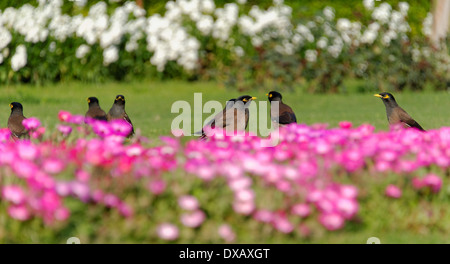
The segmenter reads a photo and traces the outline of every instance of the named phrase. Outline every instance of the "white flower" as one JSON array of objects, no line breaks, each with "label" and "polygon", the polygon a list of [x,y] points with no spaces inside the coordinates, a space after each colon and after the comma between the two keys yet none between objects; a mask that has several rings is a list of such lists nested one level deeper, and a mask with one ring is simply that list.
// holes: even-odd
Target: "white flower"
[{"label": "white flower", "polygon": [[350,30],[352,24],[349,19],[343,18],[339,18],[341,19],[338,19],[336,27],[337,29],[338,30],[342,32]]},{"label": "white flower", "polygon": [[430,36],[432,32],[433,14],[429,12],[426,17],[422,23],[422,33],[426,36]]},{"label": "white flower", "polygon": [[1,50],[8,46],[12,39],[11,33],[5,28],[0,26],[0,50]]},{"label": "white flower", "polygon": [[333,8],[328,6],[324,8],[323,13],[325,17],[329,20],[333,20],[335,16],[335,13]]},{"label": "white flower", "polygon": [[390,15],[391,7],[387,2],[383,2],[379,7],[375,8],[372,14],[372,18],[379,21],[383,24],[387,23],[389,20]]},{"label": "white flower", "polygon": [[366,9],[368,10],[372,10],[374,7],[374,0],[363,0],[363,4]]},{"label": "white flower", "polygon": [[328,39],[326,37],[322,37],[317,41],[316,46],[320,49],[324,49],[326,48],[328,43]]},{"label": "white flower", "polygon": [[11,68],[14,70],[12,71],[17,71],[24,67],[27,63],[27,54],[26,47],[22,44],[18,46],[17,45],[16,52],[12,57],[11,60]]},{"label": "white flower", "polygon": [[108,66],[108,65],[117,61],[119,57],[118,51],[117,47],[113,46],[110,46],[103,51],[103,62],[104,66]]},{"label": "white flower", "polygon": [[247,0],[237,0],[237,3],[243,5],[247,3]]},{"label": "white flower", "polygon": [[310,50],[310,49],[305,51],[305,59],[310,62],[315,62],[317,59],[317,51],[315,50]]},{"label": "white flower", "polygon": [[198,30],[204,35],[208,35],[211,31],[213,27],[214,23],[214,21],[212,17],[207,15],[203,15],[197,22],[196,25]]},{"label": "white flower", "polygon": [[83,44],[79,46],[76,51],[76,58],[81,59],[85,57],[87,53],[89,53],[91,49],[90,46]]},{"label": "white flower", "polygon": [[0,64],[2,64],[4,60],[4,58],[2,54],[0,54]]},{"label": "white flower", "polygon": [[209,14],[213,12],[215,9],[215,4],[213,0],[201,0],[201,11]]},{"label": "white flower", "polygon": [[400,12],[405,16],[408,12],[409,8],[409,4],[406,2],[400,2],[398,5]]}]

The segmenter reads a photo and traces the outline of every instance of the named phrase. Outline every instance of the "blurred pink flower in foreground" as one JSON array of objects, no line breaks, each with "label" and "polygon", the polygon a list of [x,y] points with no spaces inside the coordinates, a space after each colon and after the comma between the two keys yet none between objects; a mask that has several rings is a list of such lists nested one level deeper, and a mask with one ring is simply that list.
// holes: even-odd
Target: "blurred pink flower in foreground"
[{"label": "blurred pink flower in foreground", "polygon": [[21,220],[19,221],[24,221],[30,219],[31,215],[28,209],[23,205],[13,205],[8,208],[8,214],[14,219]]},{"label": "blurred pink flower in foreground", "polygon": [[319,222],[327,229],[331,231],[337,230],[342,228],[344,226],[345,222],[344,218],[339,214],[335,213],[324,213],[326,214],[321,214],[319,217]]},{"label": "blurred pink flower in foreground", "polygon": [[434,174],[427,174],[423,179],[423,185],[428,187],[433,191],[431,192],[437,193],[439,192],[442,186],[442,179],[438,176]]},{"label": "blurred pink flower in foreground", "polygon": [[57,127],[58,131],[60,131],[63,135],[68,136],[72,131],[72,127],[65,125],[58,125]]},{"label": "blurred pink flower in foreground", "polygon": [[21,187],[13,185],[9,185],[11,186],[6,186],[2,188],[2,198],[13,203],[14,204],[21,204],[26,200],[26,196],[24,192]]},{"label": "blurred pink flower in foreground", "polygon": [[172,241],[177,239],[179,235],[179,233],[178,229],[175,225],[168,223],[161,223],[157,228],[157,233],[158,237],[164,240],[167,240]]},{"label": "blurred pink flower in foreground", "polygon": [[193,228],[199,227],[204,221],[206,218],[206,216],[204,212],[200,210],[197,210],[193,212],[183,213],[181,216],[181,222],[184,226],[188,227]]},{"label": "blurred pink flower in foreground", "polygon": [[232,229],[228,224],[223,224],[218,228],[218,232],[219,236],[227,242],[232,242],[235,240],[236,236],[236,235]]},{"label": "blurred pink flower in foreground", "polygon": [[178,198],[178,204],[182,209],[186,210],[191,211],[195,210],[199,208],[199,204],[198,199],[193,196],[189,195],[185,195]]},{"label": "blurred pink flower in foreground", "polygon": [[31,117],[23,120],[22,123],[27,130],[31,131],[36,130],[39,126],[40,128],[41,123],[40,123],[39,119],[32,117]]},{"label": "blurred pink flower in foreground", "polygon": [[70,112],[61,110],[58,114],[58,119],[62,122],[68,122],[72,116],[72,114]]},{"label": "blurred pink flower in foreground", "polygon": [[402,196],[402,192],[401,189],[394,185],[391,184],[387,186],[385,190],[385,195],[389,197],[397,199],[401,197]]}]

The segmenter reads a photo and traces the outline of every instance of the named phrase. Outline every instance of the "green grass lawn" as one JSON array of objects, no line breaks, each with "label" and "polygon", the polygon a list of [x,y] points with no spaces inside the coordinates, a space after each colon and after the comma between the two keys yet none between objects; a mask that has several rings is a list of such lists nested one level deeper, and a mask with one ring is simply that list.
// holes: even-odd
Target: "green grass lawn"
[{"label": "green grass lawn", "polygon": [[[105,111],[109,110],[117,94],[123,94],[126,99],[126,109],[136,128],[141,130],[142,135],[154,140],[163,135],[170,135],[171,121],[179,114],[171,113],[172,102],[184,100],[192,104],[194,100],[194,93],[199,92],[203,93],[203,102],[210,100],[217,100],[223,103],[228,99],[237,97],[242,94],[233,90],[229,90],[214,83],[190,83],[178,81],[159,82],[143,81],[144,82],[122,83],[86,84],[77,82],[49,85],[43,87],[27,86],[4,86],[2,90],[0,120],[2,127],[6,127],[10,102],[17,101],[23,104],[25,117],[39,117],[43,124],[51,129],[58,123],[57,115],[59,110],[66,110],[76,114],[84,114],[87,110],[87,97],[94,96],[99,98],[100,104]],[[450,228],[450,220],[445,208],[450,196],[450,189],[444,185],[440,200],[425,210],[434,214],[432,218],[422,216],[421,204],[416,200],[409,201],[408,197],[392,206],[393,201],[380,197],[384,187],[381,185],[373,190],[375,199],[366,202],[359,214],[362,220],[360,224],[346,226],[343,230],[319,234],[311,240],[298,241],[286,235],[274,235],[270,241],[243,240],[242,243],[365,243],[369,237],[379,237],[382,243],[446,243]],[[283,93],[285,103],[289,104],[296,113],[300,123],[312,124],[317,123],[329,123],[331,127],[337,126],[339,122],[345,120],[353,122],[355,126],[365,123],[373,124],[377,130],[387,130],[388,126],[384,106],[380,99],[373,96],[373,93],[357,94],[311,95],[293,91]],[[445,92],[408,93],[395,94],[398,103],[426,129],[432,129],[450,125],[449,93]],[[63,243],[69,233],[54,234],[48,233],[48,240],[36,237],[32,238],[33,243]],[[244,93],[258,97],[258,101],[267,101],[265,94],[269,91],[255,90]],[[76,230],[91,230],[93,223],[80,223]],[[410,222],[407,218],[412,215],[418,219],[423,219],[423,228],[416,225],[419,220]],[[113,230],[115,221],[101,220],[97,225],[110,225]],[[31,238],[23,232],[23,239],[15,240],[27,243]],[[133,237],[127,237],[128,241],[121,241],[125,243],[133,243]],[[5,216],[0,216],[0,224]],[[203,114],[204,119],[210,114]],[[31,229],[25,232],[33,233]],[[253,232],[251,230],[241,232]]]},{"label": "green grass lawn", "polygon": [[[8,117],[10,112],[8,104],[14,100],[23,103],[25,116],[29,117],[33,116],[39,118],[46,127],[53,128],[58,122],[57,115],[60,110],[66,110],[76,114],[84,115],[88,107],[86,97],[95,96],[99,98],[101,107],[107,112],[111,106],[117,94],[123,94],[126,99],[126,110],[136,128],[141,130],[142,135],[151,138],[156,138],[162,135],[169,135],[172,121],[179,113],[171,113],[171,107],[174,102],[180,100],[185,100],[193,107],[194,93],[202,93],[203,104],[210,100],[217,100],[224,105],[226,100],[237,97],[245,93],[258,97],[257,104],[261,101],[267,102],[266,91],[256,90],[242,93],[222,87],[214,83],[190,83],[178,81],[159,82],[143,81],[144,82],[122,83],[86,84],[77,82],[39,86],[4,86],[1,91],[0,105],[5,110],[0,112],[0,125],[6,127]],[[387,130],[388,126],[384,106],[380,99],[373,96],[373,93],[355,94],[329,94],[325,95],[309,94],[293,91],[283,91],[284,102],[291,106],[295,112],[299,122],[310,125],[316,123],[327,123],[332,127],[337,126],[339,122],[344,120],[351,121],[356,126],[365,123],[369,123],[375,126],[377,130]],[[447,104],[450,100],[450,93],[444,92],[410,93],[394,94],[398,103],[415,119],[426,129],[432,129],[450,125],[450,108]],[[210,114],[204,113],[204,121]],[[192,107],[192,118],[194,112]]]}]

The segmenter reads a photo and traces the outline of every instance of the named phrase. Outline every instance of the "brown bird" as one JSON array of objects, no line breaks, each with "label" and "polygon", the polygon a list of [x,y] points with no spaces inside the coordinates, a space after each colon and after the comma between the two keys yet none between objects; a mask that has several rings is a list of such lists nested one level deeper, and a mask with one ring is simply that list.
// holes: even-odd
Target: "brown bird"
[{"label": "brown bird", "polygon": [[99,105],[99,100],[95,97],[89,97],[87,100],[89,108],[85,115],[86,118],[90,118],[98,120],[102,120],[107,121],[107,116],[104,110],[103,111]]},{"label": "brown bird", "polygon": [[226,106],[221,113],[217,114],[210,122],[208,122],[202,130],[202,135],[201,139],[204,139],[206,136],[204,130],[208,125],[211,129],[217,127],[229,131],[245,131],[248,125],[249,115],[249,108],[251,101],[257,98],[247,95],[238,97],[237,99],[232,99],[228,101]]},{"label": "brown bird", "polygon": [[387,118],[390,125],[401,123],[405,128],[410,127],[416,128],[421,131],[425,131],[407,112],[398,105],[393,95],[384,91],[383,93],[375,94],[374,96],[381,98],[385,106],[386,110]]},{"label": "brown bird", "polygon": [[132,123],[130,119],[125,110],[125,97],[122,95],[117,95],[113,104],[107,115],[107,120],[109,121],[117,119],[122,119],[129,123],[131,125],[132,129],[128,137],[130,137],[135,134],[134,133],[134,128]]},{"label": "brown bird", "polygon": [[[268,96],[268,99],[271,104],[271,119],[273,123],[273,124],[281,126],[286,125],[292,123],[297,123],[297,119],[296,116],[291,107],[284,103],[283,103],[282,99],[282,95],[278,92],[274,91],[272,91],[265,95]],[[276,108],[272,106],[272,102],[279,102],[278,114]]]},{"label": "brown bird", "polygon": [[[209,127],[214,128],[215,126],[215,120],[218,119],[225,114],[225,112],[233,106],[236,100],[237,99],[233,98],[229,100],[228,100],[225,107],[221,112],[217,114],[207,123],[206,123],[204,127]],[[207,137],[203,128],[202,127],[201,133],[197,132],[196,131],[195,135],[201,135],[201,138],[199,139],[204,139]]]},{"label": "brown bird", "polygon": [[11,104],[10,102],[11,113],[9,117],[7,125],[11,133],[12,138],[16,140],[17,139],[24,137],[26,137],[28,134],[22,122],[22,121],[27,118],[23,115],[23,107],[21,103],[16,102],[12,102]]}]

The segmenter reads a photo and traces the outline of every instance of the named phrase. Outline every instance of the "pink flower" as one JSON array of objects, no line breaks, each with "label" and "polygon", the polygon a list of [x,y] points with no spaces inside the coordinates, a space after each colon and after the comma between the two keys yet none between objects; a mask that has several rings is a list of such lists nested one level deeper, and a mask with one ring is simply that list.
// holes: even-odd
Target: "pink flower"
[{"label": "pink flower", "polygon": [[233,207],[234,211],[240,214],[247,215],[251,214],[254,211],[255,207],[253,201],[249,201],[251,202],[235,202],[233,203]]},{"label": "pink flower", "polygon": [[0,128],[0,142],[4,142],[8,141],[11,135],[11,131],[7,128]]},{"label": "pink flower", "polygon": [[254,192],[251,190],[247,189],[243,189],[235,192],[235,199],[239,201],[240,202],[252,202],[254,199]]},{"label": "pink flower", "polygon": [[70,214],[70,212],[67,208],[61,207],[55,210],[54,216],[56,220],[63,221],[69,218]]},{"label": "pink flower", "polygon": [[132,208],[125,203],[124,204],[123,202],[118,205],[118,209],[121,215],[127,218],[131,217],[133,215],[133,211]]},{"label": "pink flower", "polygon": [[39,155],[39,151],[38,147],[29,141],[18,141],[20,142],[16,143],[17,151],[20,157],[21,158],[27,160],[33,160]]},{"label": "pink flower", "polygon": [[132,128],[131,124],[124,120],[118,119],[110,122],[111,130],[114,134],[126,137],[127,136],[131,133],[132,129]]},{"label": "pink flower", "polygon": [[81,182],[88,182],[90,178],[90,174],[87,172],[83,170],[79,170],[77,171],[76,171],[75,175],[78,181],[79,180]]},{"label": "pink flower", "polygon": [[345,198],[339,198],[336,203],[336,207],[338,211],[339,212],[340,212],[342,216],[347,219],[350,219],[354,217],[358,211],[359,207],[357,202],[356,201],[356,200]]},{"label": "pink flower", "polygon": [[199,203],[196,197],[189,195],[185,195],[178,198],[178,204],[182,209],[190,211],[197,210],[199,207]]},{"label": "pink flower", "polygon": [[295,228],[293,224],[289,222],[289,221],[286,216],[282,215],[275,215],[275,216],[272,223],[274,227],[274,228],[283,233],[287,234],[292,232]]},{"label": "pink flower", "polygon": [[45,160],[43,164],[43,170],[48,173],[51,174],[57,174],[63,171],[65,167],[65,164],[59,159],[54,158],[50,158],[50,159]]},{"label": "pink flower", "polygon": [[262,210],[258,210],[253,214],[253,218],[259,222],[268,223],[272,222],[274,216],[273,212],[267,210],[261,209]]},{"label": "pink flower", "polygon": [[394,185],[391,184],[387,186],[385,190],[385,195],[388,197],[397,199],[401,197],[402,196],[402,192],[401,189]]},{"label": "pink flower", "polygon": [[24,191],[23,191],[21,187],[13,185],[9,185],[11,186],[7,186],[3,187],[2,192],[2,198],[13,203],[14,204],[21,204],[26,200],[26,196]]},{"label": "pink flower", "polygon": [[309,205],[304,203],[294,205],[291,209],[291,213],[295,215],[299,216],[302,218],[304,218],[310,215],[311,211],[311,209]]},{"label": "pink flower", "polygon": [[153,195],[158,195],[164,192],[166,188],[166,184],[165,181],[161,180],[154,180],[149,183],[148,187],[151,193],[155,194]]},{"label": "pink flower", "polygon": [[93,192],[91,197],[94,202],[99,203],[103,201],[105,194],[104,195],[103,191],[99,190],[96,190]]},{"label": "pink flower", "polygon": [[179,233],[178,229],[175,225],[168,223],[162,223],[164,224],[160,224],[157,228],[157,233],[158,237],[164,240],[167,240],[172,241],[177,239],[179,235]]},{"label": "pink flower", "polygon": [[252,183],[252,181],[250,178],[246,177],[241,177],[228,181],[228,184],[231,190],[236,191],[250,187]]},{"label": "pink flower", "polygon": [[72,116],[72,114],[70,112],[64,111],[61,110],[58,114],[58,117],[61,122],[68,122]]},{"label": "pink flower", "polygon": [[58,131],[62,133],[64,136],[68,136],[72,131],[72,127],[71,126],[63,125],[58,125],[57,127]]},{"label": "pink flower", "polygon": [[344,226],[345,222],[344,218],[339,214],[335,213],[324,213],[319,216],[319,222],[328,230],[332,231],[340,229]]},{"label": "pink flower", "polygon": [[227,224],[224,224],[219,227],[218,232],[219,236],[227,242],[232,242],[235,240],[236,236],[236,235],[233,231],[231,227]]},{"label": "pink flower", "polygon": [[432,192],[437,193],[439,192],[442,186],[442,179],[438,176],[434,174],[427,174],[423,179],[423,185],[431,188]]},{"label": "pink flower", "polygon": [[8,214],[14,219],[21,221],[25,221],[29,219],[30,219],[31,215],[28,209],[23,205],[13,205],[8,208]]},{"label": "pink flower", "polygon": [[81,115],[73,115],[67,120],[65,121],[73,124],[80,125],[85,121],[85,117]]},{"label": "pink flower", "polygon": [[182,224],[187,227],[194,228],[199,227],[204,221],[206,217],[205,213],[203,211],[197,210],[196,211],[182,214],[181,219]]},{"label": "pink flower", "polygon": [[36,130],[39,126],[40,128],[41,123],[40,123],[39,119],[32,117],[31,117],[23,120],[22,123],[27,130],[31,131]]},{"label": "pink flower", "polygon": [[40,127],[35,130],[30,132],[30,134],[31,138],[36,139],[41,139],[41,138],[45,132],[46,130],[46,128],[44,127]]},{"label": "pink flower", "polygon": [[343,197],[352,199],[356,198],[358,194],[358,190],[355,186],[351,185],[341,185],[339,188],[340,192],[340,196],[341,194]]},{"label": "pink flower", "polygon": [[419,177],[414,177],[412,180],[412,185],[414,189],[418,190],[424,187],[425,185],[422,179],[418,178]]},{"label": "pink flower", "polygon": [[339,127],[343,128],[344,129],[350,129],[352,127],[352,123],[348,121],[342,121],[340,122],[339,123]]},{"label": "pink flower", "polygon": [[120,204],[120,199],[116,196],[112,194],[106,194],[103,199],[103,202],[106,206],[111,208],[116,207]]},{"label": "pink flower", "polygon": [[74,181],[70,183],[71,193],[76,197],[80,199],[81,201],[86,202],[89,200],[90,196],[90,189],[88,185],[86,183],[78,181]]}]

